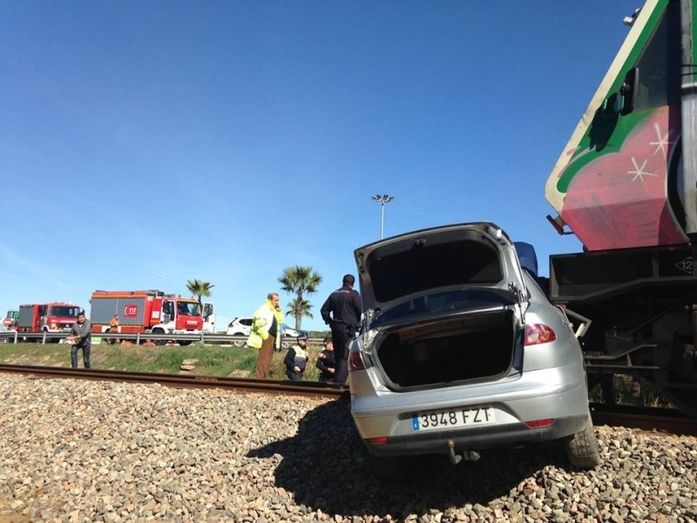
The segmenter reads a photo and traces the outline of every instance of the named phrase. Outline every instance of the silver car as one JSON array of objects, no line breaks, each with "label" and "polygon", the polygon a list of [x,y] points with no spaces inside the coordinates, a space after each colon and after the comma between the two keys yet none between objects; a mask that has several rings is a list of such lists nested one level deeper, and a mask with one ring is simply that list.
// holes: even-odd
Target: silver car
[{"label": "silver car", "polygon": [[563,440],[572,466],[589,469],[599,464],[599,454],[589,410],[586,378],[581,350],[566,312],[550,303],[535,280],[536,259],[521,266],[520,259],[529,259],[533,249],[525,243],[525,258],[519,258],[516,247],[503,230],[492,223],[469,223],[417,231],[370,244],[355,251],[364,308],[364,321],[360,335],[352,342],[349,357],[350,385],[352,414],[359,433],[377,463],[378,474],[399,466],[402,456],[445,453],[454,464],[463,459],[479,459],[479,449],[550,440]]}]

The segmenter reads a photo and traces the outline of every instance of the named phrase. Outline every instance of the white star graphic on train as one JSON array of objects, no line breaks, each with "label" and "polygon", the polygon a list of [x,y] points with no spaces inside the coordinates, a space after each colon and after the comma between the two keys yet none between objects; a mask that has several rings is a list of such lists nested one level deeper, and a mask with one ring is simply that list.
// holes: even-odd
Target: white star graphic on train
[{"label": "white star graphic on train", "polygon": [[654,123],[658,141],[652,142],[648,145],[655,146],[655,149],[653,155],[657,154],[659,150],[663,153],[664,159],[667,159],[667,148],[674,142],[668,141],[672,130],[668,130],[665,136],[661,136],[661,131],[658,124]]},{"label": "white star graphic on train", "polygon": [[647,172],[643,171],[648,161],[649,160],[644,160],[640,167],[639,165],[638,167],[636,159],[633,156],[631,159],[634,166],[635,170],[627,171],[627,174],[633,174],[634,176],[631,181],[634,182],[638,177],[644,183],[644,176],[657,176],[657,174]]}]

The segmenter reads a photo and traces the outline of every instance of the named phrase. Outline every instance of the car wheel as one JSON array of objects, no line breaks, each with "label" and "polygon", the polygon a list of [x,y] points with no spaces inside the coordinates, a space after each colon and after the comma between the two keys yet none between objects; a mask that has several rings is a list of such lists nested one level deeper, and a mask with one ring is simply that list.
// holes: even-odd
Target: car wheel
[{"label": "car wheel", "polygon": [[[246,341],[242,340],[232,340],[232,345],[239,348],[244,346]],[[237,336],[241,337],[245,336],[245,334],[240,332],[238,332],[233,334],[233,336]]]},{"label": "car wheel", "polygon": [[600,464],[600,455],[597,440],[594,431],[592,422],[590,416],[582,429],[565,440],[565,445],[569,461],[574,468],[581,469],[592,469]]}]

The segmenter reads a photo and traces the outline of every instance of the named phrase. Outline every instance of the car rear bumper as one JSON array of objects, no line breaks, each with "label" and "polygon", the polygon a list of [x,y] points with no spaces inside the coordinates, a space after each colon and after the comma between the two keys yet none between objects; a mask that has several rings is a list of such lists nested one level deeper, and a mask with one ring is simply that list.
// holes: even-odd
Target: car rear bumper
[{"label": "car rear bumper", "polygon": [[430,432],[392,438],[385,444],[372,444],[368,439],[364,441],[370,452],[377,456],[436,454],[449,454],[451,442],[456,453],[466,450],[477,450],[508,446],[527,443],[547,441],[560,439],[580,431],[588,419],[588,415],[582,415],[557,419],[549,427],[531,428],[521,423],[454,431]]},{"label": "car rear bumper", "polygon": [[[451,440],[456,450],[479,449],[522,443],[558,439],[578,432],[590,417],[584,371],[581,365],[568,366],[527,372],[521,376],[509,377],[494,383],[485,383],[468,386],[448,387],[412,393],[377,392],[357,395],[352,389],[352,414],[360,435],[375,455],[447,453]],[[444,409],[466,409],[492,406],[497,411],[496,423],[459,428],[428,431],[413,431],[411,417],[416,413]],[[525,423],[538,420],[554,420],[548,427],[529,428]],[[375,438],[384,438],[379,445],[370,442]]]}]

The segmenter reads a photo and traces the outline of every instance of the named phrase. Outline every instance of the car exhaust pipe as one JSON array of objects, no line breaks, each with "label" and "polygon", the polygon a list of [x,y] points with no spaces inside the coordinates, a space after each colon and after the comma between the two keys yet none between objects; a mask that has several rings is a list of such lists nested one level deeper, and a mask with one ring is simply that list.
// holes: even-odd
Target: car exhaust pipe
[{"label": "car exhaust pipe", "polygon": [[481,457],[479,453],[473,450],[466,450],[468,451],[464,451],[462,456],[466,461],[475,462],[479,461],[480,457]]},{"label": "car exhaust pipe", "polygon": [[473,450],[466,450],[459,454],[455,453],[455,445],[453,440],[449,440],[448,442],[449,458],[452,464],[455,465],[459,463],[464,459],[466,461],[474,462],[478,461],[481,457],[479,453]]}]

